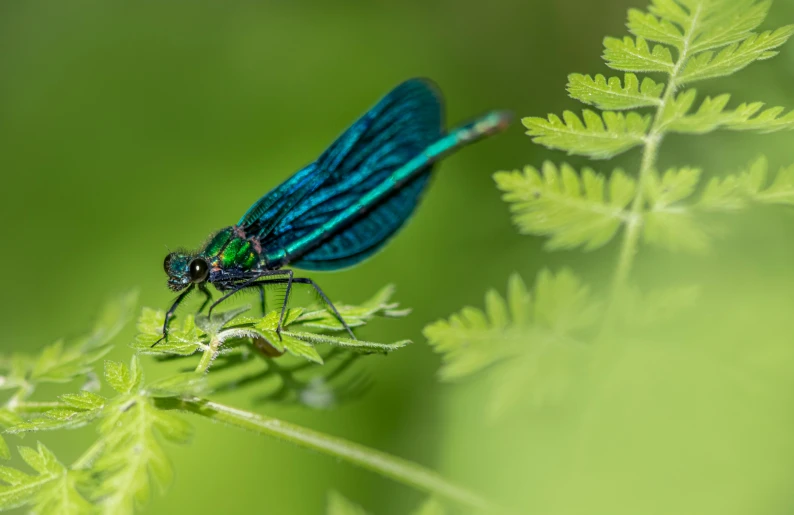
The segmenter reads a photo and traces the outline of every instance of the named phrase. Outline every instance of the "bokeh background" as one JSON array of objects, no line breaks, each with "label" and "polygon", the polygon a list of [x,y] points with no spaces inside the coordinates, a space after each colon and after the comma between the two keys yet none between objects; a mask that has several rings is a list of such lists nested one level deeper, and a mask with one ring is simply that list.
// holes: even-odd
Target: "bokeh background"
[{"label": "bokeh background", "polygon": [[[155,2],[28,0],[0,4],[0,251],[2,257],[2,351],[30,350],[85,329],[107,296],[136,286],[143,306],[166,307],[171,300],[161,263],[168,248],[197,246],[213,230],[234,223],[255,199],[319,154],[344,128],[398,82],[413,76],[433,77],[445,94],[450,124],[492,108],[509,108],[524,117],[577,107],[564,92],[568,72],[606,72],[600,57],[603,35],[624,35],[625,9],[645,3],[626,0],[540,0],[348,2],[299,1]],[[375,323],[361,334],[372,340],[414,339],[415,344],[386,358],[372,357],[363,365],[377,381],[366,397],[330,412],[252,404],[253,390],[223,396],[223,402],[273,415],[423,463],[527,513],[655,513],[790,514],[794,473],[792,370],[794,217],[784,209],[766,209],[739,218],[707,257],[693,257],[643,249],[635,275],[639,282],[698,281],[706,292],[684,336],[669,338],[670,346],[638,345],[621,357],[597,399],[581,397],[562,405],[520,410],[497,422],[483,416],[487,397],[482,380],[459,385],[440,384],[434,377],[440,363],[422,338],[421,327],[466,305],[482,305],[482,294],[491,286],[503,291],[509,272],[519,271],[530,284],[540,269],[569,266],[597,287],[606,283],[617,253],[614,245],[590,254],[542,251],[542,240],[516,234],[490,173],[565,157],[532,145],[517,123],[507,134],[464,150],[444,162],[422,206],[408,227],[378,256],[351,270],[313,276],[333,299],[356,303],[390,282],[397,285],[397,300],[415,310],[408,319]],[[168,448],[178,475],[170,491],[149,504],[150,513],[322,513],[327,491],[334,488],[377,514],[405,514],[423,495],[330,458],[196,419],[197,432],[193,446]],[[665,144],[661,164],[696,164],[713,176],[731,172],[762,152],[775,167],[794,162],[792,134],[761,136],[722,134],[699,138],[671,137]],[[778,58],[755,65],[735,77],[703,84],[700,91],[794,107],[794,42]],[[80,454],[93,436],[90,430],[42,437],[66,462]],[[779,0],[766,23],[772,27],[794,22],[794,3]],[[639,155],[630,152],[616,163],[635,171]],[[135,332],[130,326],[119,341],[129,341]],[[122,346],[114,355],[125,359],[130,353]]]}]

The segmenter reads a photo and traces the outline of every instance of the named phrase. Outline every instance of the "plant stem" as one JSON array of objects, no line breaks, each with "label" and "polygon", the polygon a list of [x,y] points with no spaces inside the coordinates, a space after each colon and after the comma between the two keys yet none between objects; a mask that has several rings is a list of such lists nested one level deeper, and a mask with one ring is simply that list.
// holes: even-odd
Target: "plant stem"
[{"label": "plant stem", "polygon": [[703,6],[699,3],[692,14],[691,22],[685,32],[682,46],[666,87],[665,92],[655,114],[651,128],[645,139],[642,160],[638,180],[636,193],[632,203],[627,226],[621,246],[618,263],[614,276],[613,284],[612,307],[610,311],[614,311],[615,300],[624,289],[631,271],[636,254],[643,221],[643,213],[645,205],[645,193],[648,177],[655,168],[659,147],[666,133],[665,120],[665,114],[679,86],[679,76],[689,58],[689,51]]},{"label": "plant stem", "polygon": [[613,282],[613,297],[617,297],[626,285],[637,251],[639,239],[643,223],[643,213],[645,201],[645,190],[648,176],[654,168],[662,135],[655,133],[653,129],[646,138],[643,150],[642,162],[637,183],[637,190],[631,206],[626,229],[621,246],[618,263]]},{"label": "plant stem", "polygon": [[237,409],[202,399],[191,399],[163,398],[155,401],[159,408],[180,410],[266,435],[332,456],[377,473],[399,482],[426,492],[475,509],[484,510],[493,509],[493,505],[481,497],[464,488],[451,483],[438,474],[418,464],[336,437],[325,434],[277,419]]},{"label": "plant stem", "polygon": [[217,338],[213,337],[207,347],[203,352],[202,356],[195,370],[196,373],[205,374],[218,354],[218,350],[221,343]]}]

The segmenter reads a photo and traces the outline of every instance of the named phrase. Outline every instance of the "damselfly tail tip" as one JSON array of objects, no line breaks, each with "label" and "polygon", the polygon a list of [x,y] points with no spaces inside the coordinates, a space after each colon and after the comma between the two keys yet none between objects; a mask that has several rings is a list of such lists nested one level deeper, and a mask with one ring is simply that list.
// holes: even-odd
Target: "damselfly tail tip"
[{"label": "damselfly tail tip", "polygon": [[501,132],[507,129],[512,123],[514,119],[514,116],[512,112],[507,110],[497,110],[489,113],[486,118],[490,127],[490,133]]},{"label": "damselfly tail tip", "polygon": [[489,136],[505,131],[510,125],[513,119],[512,112],[503,110],[492,111],[450,132],[454,135],[458,144],[470,144],[483,138]]}]

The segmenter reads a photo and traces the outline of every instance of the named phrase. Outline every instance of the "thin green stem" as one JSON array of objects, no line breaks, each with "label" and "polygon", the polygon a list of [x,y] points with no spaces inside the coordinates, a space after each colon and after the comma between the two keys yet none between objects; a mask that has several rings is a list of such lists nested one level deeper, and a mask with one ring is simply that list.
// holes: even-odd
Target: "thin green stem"
[{"label": "thin green stem", "polygon": [[614,276],[612,304],[614,309],[615,301],[626,286],[638,249],[638,245],[643,223],[643,214],[645,207],[645,191],[647,187],[648,177],[655,168],[659,149],[666,132],[665,121],[666,111],[669,107],[679,86],[679,77],[690,56],[690,48],[700,16],[703,7],[699,4],[692,13],[691,22],[684,35],[684,40],[661,101],[656,111],[650,131],[645,138],[641,165],[638,180],[636,193],[631,206],[627,226],[621,246],[618,263]]},{"label": "thin green stem", "polygon": [[202,374],[206,373],[214,360],[218,354],[221,342],[217,338],[213,337],[206,349],[204,350],[200,360],[195,370],[196,373]]},{"label": "thin green stem", "polygon": [[646,138],[635,196],[632,202],[626,228],[621,246],[618,263],[614,277],[613,286],[613,296],[617,297],[626,285],[638,248],[639,238],[642,230],[646,183],[649,175],[655,166],[659,146],[662,138],[662,134],[655,134],[653,130]]},{"label": "thin green stem", "polygon": [[448,481],[438,474],[418,464],[336,437],[325,434],[277,419],[237,409],[202,399],[181,400],[174,398],[162,398],[155,401],[159,408],[181,410],[261,434],[266,435],[332,456],[377,473],[404,484],[463,505],[480,510],[491,510],[494,506],[483,498],[467,490]]}]

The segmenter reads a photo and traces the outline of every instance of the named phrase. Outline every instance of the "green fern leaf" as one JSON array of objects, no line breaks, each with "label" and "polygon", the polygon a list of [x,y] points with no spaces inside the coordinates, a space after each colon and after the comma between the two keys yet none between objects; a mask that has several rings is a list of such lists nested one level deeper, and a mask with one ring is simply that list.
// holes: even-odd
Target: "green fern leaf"
[{"label": "green fern leaf", "polygon": [[794,33],[794,25],[789,25],[773,31],[768,31],[758,34],[753,34],[740,43],[734,43],[717,52],[709,51],[695,55],[689,60],[680,77],[680,83],[688,83],[732,74],[744,68],[755,61],[771,58],[777,54],[775,49],[785,43]]},{"label": "green fern leaf", "polygon": [[121,394],[127,394],[139,387],[142,380],[142,375],[139,362],[136,356],[131,362],[131,367],[119,362],[109,361],[105,361],[105,380],[115,391]]},{"label": "green fern leaf", "polygon": [[768,204],[794,205],[794,165],[781,169],[769,184],[769,167],[768,160],[763,156],[756,159],[742,175],[740,180],[745,194],[751,199],[756,202]]},{"label": "green fern leaf", "polygon": [[693,6],[687,2],[679,2],[675,0],[652,0],[652,4],[649,8],[649,11],[660,18],[677,24],[682,27],[692,27],[692,11]]},{"label": "green fern leaf", "polygon": [[631,72],[655,72],[672,73],[674,66],[671,52],[668,48],[661,45],[654,45],[652,50],[642,36],[635,39],[628,36],[622,39],[608,37],[604,39],[604,52],[603,57],[606,61],[608,66],[617,70]]},{"label": "green fern leaf", "polygon": [[545,162],[541,172],[531,167],[526,167],[524,171],[498,172],[494,175],[498,188],[504,192],[503,199],[510,203],[514,221],[522,233],[552,237],[546,245],[549,249],[572,248],[582,246],[587,250],[599,248],[611,240],[625,220],[627,206],[635,194],[635,181],[627,177],[623,171],[615,170],[608,179],[586,167],[579,176],[568,164],[564,164],[558,169],[553,163]]},{"label": "green fern leaf", "polygon": [[[727,45],[744,39],[763,21],[770,7],[771,1],[743,0],[654,0],[648,11],[659,20],[647,19],[636,15],[638,28],[650,34],[661,32],[661,37],[666,38],[680,50],[683,46],[685,31],[688,37],[688,48],[690,52],[698,52]],[[675,34],[668,24],[672,24],[681,36],[680,40],[675,38]],[[630,25],[633,18],[630,13]],[[656,41],[662,40],[648,37]]]},{"label": "green fern leaf", "polygon": [[649,207],[643,218],[643,233],[645,242],[675,251],[686,250],[697,253],[703,253],[708,249],[709,238],[688,206],[681,205],[680,201],[689,198],[694,192],[699,182],[701,171],[694,168],[668,169],[661,177],[654,171],[648,174],[645,191]]},{"label": "green fern leaf", "polygon": [[[794,110],[783,116],[779,116],[786,110],[782,107],[774,107],[765,110],[753,117],[754,111],[750,116],[742,117],[725,124],[728,129],[739,131],[754,131],[763,134],[786,130],[794,130]],[[751,104],[752,105],[759,105],[760,110],[761,103]],[[744,104],[737,109],[738,112]]]},{"label": "green fern leaf", "polygon": [[94,454],[81,460],[81,466],[90,470],[95,480],[85,487],[91,498],[103,513],[133,514],[136,506],[143,506],[149,498],[152,483],[162,490],[171,482],[173,472],[160,442],[160,438],[176,443],[186,443],[192,434],[192,427],[180,417],[155,407],[150,391],[157,391],[157,382],[151,387],[144,386],[144,379],[138,358],[134,355],[129,366],[115,362],[107,362],[105,378],[120,395],[107,403],[101,412],[99,429],[100,435],[99,445],[93,446]]},{"label": "green fern leaf", "polygon": [[663,121],[663,127],[672,132],[702,134],[721,128],[738,131],[753,131],[761,133],[769,133],[784,130],[794,130],[794,112],[790,112],[784,116],[779,116],[784,112],[784,108],[780,107],[770,108],[762,111],[763,102],[743,103],[731,110],[725,110],[730,99],[730,95],[725,94],[714,97],[706,97],[696,112],[691,114],[687,114],[695,99],[696,94],[695,90],[689,90],[675,98],[666,112]]},{"label": "green fern leaf", "polygon": [[671,22],[663,18],[658,18],[652,14],[646,13],[637,9],[630,9],[628,13],[628,28],[633,34],[646,40],[672,45],[679,49],[683,47],[685,43],[684,35],[680,28]]},{"label": "green fern leaf", "polygon": [[730,95],[724,94],[714,98],[706,97],[697,111],[690,115],[682,116],[668,126],[668,131],[675,132],[697,134],[702,134],[713,131],[721,127],[741,122],[748,119],[762,108],[763,103],[742,104],[734,110],[724,111],[730,99]]},{"label": "green fern leaf", "polygon": [[765,156],[761,156],[755,160],[743,171],[736,175],[731,175],[721,178],[712,178],[707,185],[697,204],[698,208],[708,211],[735,211],[747,207],[748,203],[753,202],[763,204],[794,205],[794,165],[782,169],[772,178],[770,184],[769,163]]},{"label": "green fern leaf", "polygon": [[0,370],[4,370],[4,381],[0,388],[29,390],[36,385],[42,383],[65,383],[86,375],[92,372],[95,364],[111,350],[109,343],[127,323],[132,313],[138,293],[132,292],[118,296],[106,304],[91,333],[68,343],[60,340],[46,347],[35,357],[19,354],[6,358],[0,357]]},{"label": "green fern leaf", "polygon": [[724,178],[711,178],[707,184],[697,204],[697,207],[706,211],[723,212],[734,212],[746,207],[747,203],[747,196],[742,187],[742,182],[740,178],[736,176],[729,176]]},{"label": "green fern leaf", "polygon": [[45,514],[47,513],[73,515],[92,513],[92,506],[76,489],[75,475],[69,472],[45,446],[39,443],[37,449],[20,446],[19,451],[23,459],[38,474],[34,476],[10,467],[0,467],[0,480],[7,486],[0,486],[0,509],[5,510],[26,505],[31,508],[31,512]]},{"label": "green fern leaf", "polygon": [[695,53],[716,48],[741,41],[750,35],[765,19],[771,6],[771,0],[765,0],[757,3],[753,0],[735,0],[728,2],[721,2],[712,14],[709,24],[698,34],[690,48]]},{"label": "green fern leaf", "polygon": [[668,103],[666,107],[661,113],[660,130],[666,128],[681,119],[685,117],[692,107],[697,97],[697,90],[691,89],[677,95]]},{"label": "green fern leaf", "polygon": [[646,77],[640,82],[636,75],[632,73],[625,73],[623,86],[618,76],[607,79],[600,73],[593,78],[588,75],[570,74],[567,88],[571,97],[587,104],[593,105],[602,110],[624,110],[645,107],[659,106],[665,85]]},{"label": "green fern leaf", "polygon": [[163,324],[165,319],[165,312],[144,307],[137,323],[138,334],[131,345],[135,350],[142,354],[189,356],[203,349],[204,345],[201,338],[201,332],[196,325],[194,316],[189,315],[180,323],[176,320],[171,322],[168,340],[161,341]]},{"label": "green fern leaf", "polygon": [[564,150],[571,154],[588,156],[595,159],[606,159],[615,156],[641,144],[643,141],[651,122],[650,116],[642,116],[633,112],[626,114],[605,111],[601,116],[590,110],[583,110],[583,122],[574,112],[564,111],[562,120],[555,115],[549,115],[548,120],[543,118],[529,117],[522,120],[534,142],[552,149]]},{"label": "green fern leaf", "polygon": [[658,246],[673,251],[678,251],[682,250],[700,254],[705,253],[709,248],[710,240],[709,236],[693,214],[686,208],[669,209],[649,211],[644,217],[643,236],[646,243]]},{"label": "green fern leaf", "polygon": [[507,301],[494,291],[487,292],[485,310],[467,307],[447,320],[440,320],[425,327],[424,334],[435,351],[442,354],[443,365],[439,372],[442,381],[460,380],[491,367],[495,370],[491,408],[497,416],[522,399],[532,402],[543,402],[551,391],[559,391],[568,373],[561,379],[555,375],[562,368],[549,364],[569,361],[570,355],[579,355],[584,347],[579,335],[592,328],[599,318],[600,306],[590,299],[589,291],[570,271],[564,270],[555,275],[545,270],[539,275],[535,288],[535,303],[530,302],[530,295],[519,276],[514,275],[509,279]]},{"label": "green fern leaf", "polygon": [[702,170],[694,168],[683,168],[681,169],[668,169],[661,177],[654,171],[648,174],[646,185],[646,197],[650,205],[651,209],[658,210],[665,209],[678,202],[691,196],[694,192],[699,182]]}]

